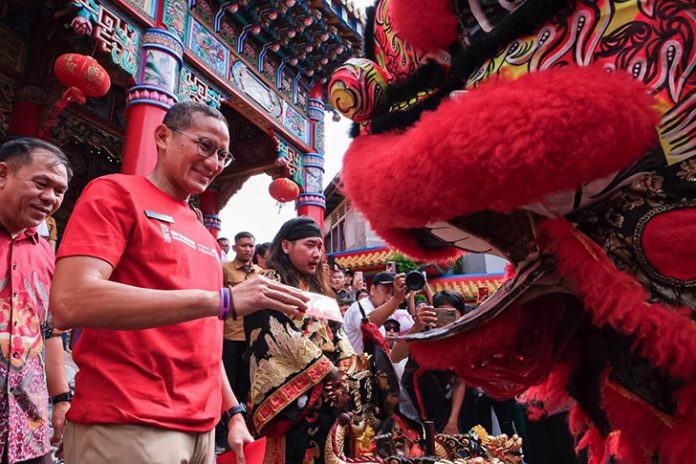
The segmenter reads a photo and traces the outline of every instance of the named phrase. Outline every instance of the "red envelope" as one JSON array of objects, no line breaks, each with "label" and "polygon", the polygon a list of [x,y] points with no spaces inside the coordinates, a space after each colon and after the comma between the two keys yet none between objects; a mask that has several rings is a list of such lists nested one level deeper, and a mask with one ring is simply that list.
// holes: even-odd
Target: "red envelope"
[{"label": "red envelope", "polygon": [[[263,464],[266,448],[266,438],[263,437],[251,443],[250,443],[244,447],[244,453],[247,464]],[[236,464],[236,455],[234,451],[229,451],[217,456],[217,464]]]},{"label": "red envelope", "polygon": [[336,298],[328,297],[324,295],[308,292],[302,292],[310,298],[306,314],[320,320],[331,320],[343,323],[343,317],[341,314]]}]

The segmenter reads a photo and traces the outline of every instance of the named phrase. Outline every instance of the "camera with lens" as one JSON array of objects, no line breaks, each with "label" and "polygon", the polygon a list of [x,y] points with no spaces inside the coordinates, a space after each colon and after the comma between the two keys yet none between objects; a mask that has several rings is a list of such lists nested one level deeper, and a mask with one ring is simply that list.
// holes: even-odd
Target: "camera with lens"
[{"label": "camera with lens", "polygon": [[407,273],[405,277],[406,286],[409,290],[413,291],[417,291],[421,290],[425,287],[426,283],[426,279],[423,272],[413,270]]}]

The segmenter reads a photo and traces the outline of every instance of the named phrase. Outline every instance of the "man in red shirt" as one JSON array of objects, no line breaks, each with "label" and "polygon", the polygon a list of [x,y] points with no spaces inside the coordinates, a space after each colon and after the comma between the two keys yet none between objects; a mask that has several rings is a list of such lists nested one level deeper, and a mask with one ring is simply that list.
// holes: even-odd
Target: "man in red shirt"
[{"label": "man in red shirt", "polygon": [[219,246],[188,205],[190,195],[202,193],[231,161],[228,125],[221,112],[194,101],[174,105],[154,132],[158,155],[156,167],[148,177],[120,175],[103,176],[88,185],[76,205],[61,243],[51,299],[56,327],[85,327],[73,353],[78,368],[75,397],[67,419],[65,446],[65,463],[212,463],[214,459],[214,427],[222,415],[229,427],[228,442],[243,463],[242,446],[252,440],[240,411],[244,411],[232,393],[221,365],[223,320],[231,313],[233,317],[248,315],[258,309],[270,308],[294,315],[307,308],[304,296],[296,290],[266,279],[253,279],[230,289],[222,288],[222,269]]},{"label": "man in red shirt", "polygon": [[70,402],[71,394],[66,380],[62,339],[53,336],[48,309],[48,294],[53,274],[55,257],[51,245],[37,234],[36,227],[60,207],[71,173],[67,157],[55,146],[37,139],[21,138],[4,144],[0,150],[0,361],[0,454],[2,463],[51,463],[48,416],[49,393],[54,404],[52,423],[54,430],[52,442],[57,445],[61,438],[65,414]]}]

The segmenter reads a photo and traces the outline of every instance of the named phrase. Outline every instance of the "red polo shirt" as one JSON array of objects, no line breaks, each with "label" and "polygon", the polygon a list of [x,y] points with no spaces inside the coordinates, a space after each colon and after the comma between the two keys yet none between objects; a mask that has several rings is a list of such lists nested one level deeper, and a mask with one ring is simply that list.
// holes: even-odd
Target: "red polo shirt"
[{"label": "red polo shirt", "polygon": [[[77,423],[123,423],[149,425],[176,430],[200,432],[211,430],[219,419],[221,406],[221,384],[222,322],[213,317],[144,330],[119,330],[85,329],[74,350],[74,358],[80,369],[77,375],[75,396],[67,418]],[[72,256],[92,256],[108,262],[114,269],[110,280],[138,287],[163,290],[198,289],[218,291],[222,283],[220,252],[216,242],[186,203],[173,198],[158,189],[146,177],[118,175],[100,177],[90,183],[79,198],[66,229],[57,258]]]}]

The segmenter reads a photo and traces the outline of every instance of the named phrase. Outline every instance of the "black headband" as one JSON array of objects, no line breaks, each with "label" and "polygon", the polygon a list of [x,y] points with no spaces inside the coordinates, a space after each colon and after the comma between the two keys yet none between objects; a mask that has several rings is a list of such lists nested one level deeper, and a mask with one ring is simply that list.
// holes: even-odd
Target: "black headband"
[{"label": "black headband", "polygon": [[317,223],[312,219],[305,217],[297,217],[299,218],[294,218],[286,222],[281,228],[278,234],[278,239],[283,240],[294,241],[306,238],[313,237],[322,238],[322,234]]}]

